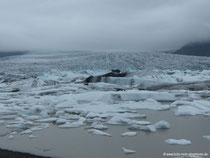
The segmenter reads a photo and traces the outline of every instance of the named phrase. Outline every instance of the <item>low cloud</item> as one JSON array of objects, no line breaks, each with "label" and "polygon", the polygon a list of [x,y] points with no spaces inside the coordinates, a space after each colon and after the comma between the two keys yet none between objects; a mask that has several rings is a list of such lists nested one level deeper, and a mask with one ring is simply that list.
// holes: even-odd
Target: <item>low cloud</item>
[{"label": "low cloud", "polygon": [[210,0],[135,0],[131,1],[125,0],[41,0],[0,0],[0,50],[4,51],[17,50],[143,50],[156,50],[175,49],[189,42],[204,40],[209,40],[210,34]]}]

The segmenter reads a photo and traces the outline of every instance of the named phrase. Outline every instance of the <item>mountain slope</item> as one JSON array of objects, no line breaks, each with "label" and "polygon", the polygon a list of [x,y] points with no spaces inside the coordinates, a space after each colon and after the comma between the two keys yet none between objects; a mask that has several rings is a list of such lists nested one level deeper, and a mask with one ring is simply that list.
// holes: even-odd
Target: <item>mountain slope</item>
[{"label": "mountain slope", "polygon": [[186,55],[201,56],[210,56],[210,42],[199,42],[195,43],[191,43],[184,46],[180,49],[175,52],[175,54]]}]

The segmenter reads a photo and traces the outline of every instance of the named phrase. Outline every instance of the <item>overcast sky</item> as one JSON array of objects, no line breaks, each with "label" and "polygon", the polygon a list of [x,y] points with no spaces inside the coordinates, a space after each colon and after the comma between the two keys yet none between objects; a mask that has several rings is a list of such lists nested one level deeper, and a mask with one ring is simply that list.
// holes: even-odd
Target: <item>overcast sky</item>
[{"label": "overcast sky", "polygon": [[0,50],[10,51],[11,50],[160,50],[177,48],[186,43],[199,40],[207,40],[210,36],[210,0],[0,0]]}]

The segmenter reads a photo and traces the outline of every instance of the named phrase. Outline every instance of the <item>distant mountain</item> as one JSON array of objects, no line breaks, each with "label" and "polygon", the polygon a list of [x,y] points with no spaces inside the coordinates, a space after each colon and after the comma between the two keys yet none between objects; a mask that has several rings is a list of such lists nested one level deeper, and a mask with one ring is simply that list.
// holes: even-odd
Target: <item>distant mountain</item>
[{"label": "distant mountain", "polygon": [[184,46],[178,50],[173,53],[175,54],[187,55],[198,56],[209,56],[210,58],[210,41],[208,42],[203,42],[191,43]]},{"label": "distant mountain", "polygon": [[0,51],[0,58],[2,58],[8,56],[22,55],[26,54],[28,52],[26,51]]}]

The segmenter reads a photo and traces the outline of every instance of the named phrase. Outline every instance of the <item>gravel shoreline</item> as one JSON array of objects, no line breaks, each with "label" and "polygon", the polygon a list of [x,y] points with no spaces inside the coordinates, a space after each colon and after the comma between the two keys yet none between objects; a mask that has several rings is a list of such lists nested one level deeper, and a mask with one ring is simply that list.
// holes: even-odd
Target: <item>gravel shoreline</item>
[{"label": "gravel shoreline", "polygon": [[51,158],[49,157],[45,157],[33,155],[28,153],[24,153],[12,151],[1,149],[0,150],[0,158]]}]

